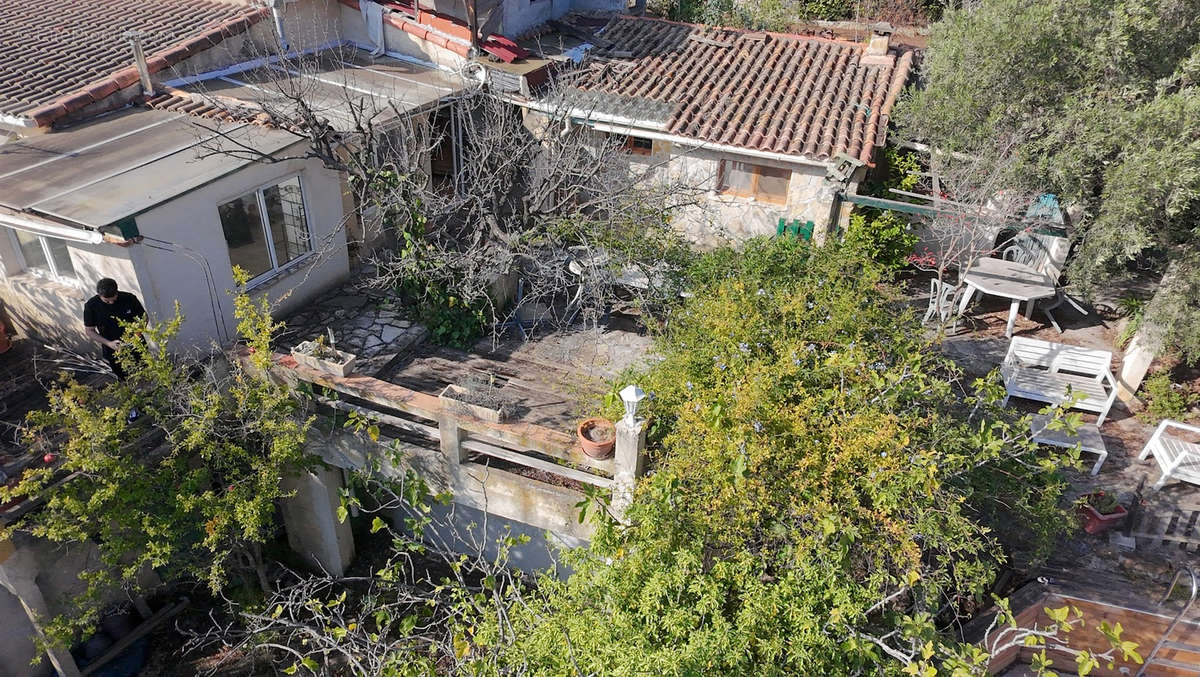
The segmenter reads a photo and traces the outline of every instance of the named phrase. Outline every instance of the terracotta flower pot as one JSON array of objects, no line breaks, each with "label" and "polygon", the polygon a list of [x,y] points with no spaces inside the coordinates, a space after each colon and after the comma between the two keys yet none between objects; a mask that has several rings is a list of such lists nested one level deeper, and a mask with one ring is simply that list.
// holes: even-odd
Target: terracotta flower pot
[{"label": "terracotta flower pot", "polygon": [[1081,519],[1084,531],[1090,534],[1101,534],[1118,525],[1124,520],[1127,514],[1127,508],[1118,504],[1114,512],[1107,514],[1102,514],[1092,506],[1082,502],[1077,507],[1077,513]]},{"label": "terracotta flower pot", "polygon": [[589,418],[579,424],[577,434],[581,448],[587,456],[597,459],[605,459],[612,455],[615,442],[615,425],[610,421],[603,418]]}]

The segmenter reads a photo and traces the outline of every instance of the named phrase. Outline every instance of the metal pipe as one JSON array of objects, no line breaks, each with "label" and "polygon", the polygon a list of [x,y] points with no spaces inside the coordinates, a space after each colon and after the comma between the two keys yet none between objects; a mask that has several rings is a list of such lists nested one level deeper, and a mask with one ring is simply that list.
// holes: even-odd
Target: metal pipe
[{"label": "metal pipe", "polygon": [[38,127],[36,123],[33,119],[26,117],[16,116],[8,114],[0,114],[0,126],[10,127],[19,130],[21,130]]},{"label": "metal pipe", "polygon": [[289,48],[284,29],[284,22],[282,9],[282,5],[290,0],[268,0],[280,46],[282,50],[287,51]]},{"label": "metal pipe", "polygon": [[135,62],[139,75],[144,95],[148,97],[154,95],[153,85],[142,43],[142,34],[136,30],[128,30],[122,35],[131,42]]}]

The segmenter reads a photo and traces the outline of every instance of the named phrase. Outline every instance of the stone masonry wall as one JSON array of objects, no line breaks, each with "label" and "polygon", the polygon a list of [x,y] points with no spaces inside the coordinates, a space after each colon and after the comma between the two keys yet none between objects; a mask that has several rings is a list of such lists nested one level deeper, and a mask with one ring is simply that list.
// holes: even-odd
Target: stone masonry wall
[{"label": "stone masonry wall", "polygon": [[[702,248],[711,248],[730,243],[735,244],[753,237],[775,235],[780,218],[814,222],[815,239],[822,242],[830,223],[836,186],[825,180],[825,167],[806,165],[790,165],[730,154],[675,146],[667,142],[654,141],[651,156],[633,156],[631,161],[638,170],[657,163],[656,172],[704,187],[707,191],[704,203],[684,210],[676,218],[676,224],[687,239]],[[787,201],[783,204],[727,195],[720,192],[720,165],[722,160],[744,161],[791,170]]]}]

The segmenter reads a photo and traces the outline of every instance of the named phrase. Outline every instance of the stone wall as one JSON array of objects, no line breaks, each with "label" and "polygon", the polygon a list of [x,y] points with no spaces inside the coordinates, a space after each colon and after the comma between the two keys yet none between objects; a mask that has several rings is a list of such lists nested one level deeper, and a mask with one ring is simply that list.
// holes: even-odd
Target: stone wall
[{"label": "stone wall", "polygon": [[[757,236],[773,236],[776,232],[779,219],[811,221],[815,224],[814,236],[819,242],[823,240],[833,216],[836,186],[825,179],[826,167],[804,164],[790,164],[702,149],[689,148],[662,141],[654,141],[650,156],[631,156],[631,165],[640,171],[657,164],[654,171],[667,178],[681,180],[706,189],[706,199],[701,205],[686,209],[676,217],[676,224],[688,240],[703,248],[713,248],[729,243],[735,244]],[[724,194],[720,190],[720,167],[722,161],[739,161],[792,170],[786,205]]]}]

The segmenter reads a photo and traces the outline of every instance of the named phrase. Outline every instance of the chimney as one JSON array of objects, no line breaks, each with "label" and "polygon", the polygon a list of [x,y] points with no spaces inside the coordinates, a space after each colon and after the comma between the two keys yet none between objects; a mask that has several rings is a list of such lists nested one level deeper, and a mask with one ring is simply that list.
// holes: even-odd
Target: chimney
[{"label": "chimney", "polygon": [[891,35],[893,31],[892,25],[883,21],[872,26],[872,33],[865,54],[869,56],[877,56],[887,54]]},{"label": "chimney", "polygon": [[891,25],[885,22],[880,22],[872,26],[872,33],[860,59],[860,63],[864,65],[892,65],[895,57],[889,54],[890,39],[893,29]]},{"label": "chimney", "polygon": [[646,9],[647,1],[645,0],[634,0],[634,3],[630,13],[635,16],[640,16],[644,14]]},{"label": "chimney", "polygon": [[130,41],[132,48],[136,66],[139,73],[143,94],[148,97],[153,96],[154,92],[146,57],[142,45],[142,34],[135,30],[128,30],[122,36]]}]

